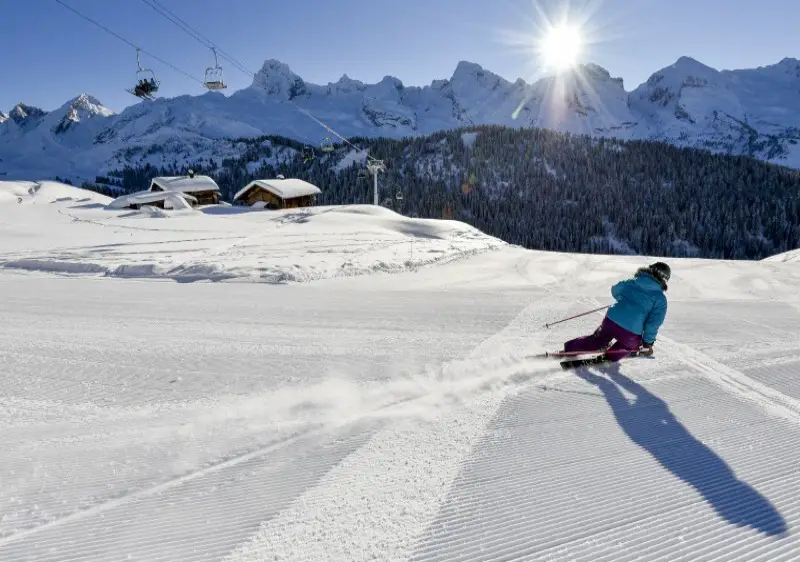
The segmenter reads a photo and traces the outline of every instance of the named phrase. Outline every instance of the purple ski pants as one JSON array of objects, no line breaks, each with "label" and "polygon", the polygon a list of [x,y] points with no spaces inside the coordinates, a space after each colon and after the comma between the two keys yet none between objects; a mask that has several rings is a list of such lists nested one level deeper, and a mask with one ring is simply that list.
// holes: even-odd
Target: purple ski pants
[{"label": "purple ski pants", "polygon": [[627,330],[605,317],[602,323],[593,334],[568,341],[564,345],[564,352],[595,352],[602,349],[614,339],[617,341],[605,352],[611,361],[618,361],[628,356],[632,352],[638,350],[642,343],[642,337]]}]

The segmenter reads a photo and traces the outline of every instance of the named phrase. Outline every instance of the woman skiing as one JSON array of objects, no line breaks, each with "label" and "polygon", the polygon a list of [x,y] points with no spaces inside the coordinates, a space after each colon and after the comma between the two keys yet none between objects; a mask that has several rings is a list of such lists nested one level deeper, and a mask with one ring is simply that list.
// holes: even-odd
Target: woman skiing
[{"label": "woman skiing", "polygon": [[[609,308],[601,325],[593,334],[568,341],[564,345],[564,351],[569,353],[584,352],[588,353],[605,351],[603,358],[612,361],[618,361],[638,350],[641,355],[651,355],[658,331],[666,316],[667,306],[666,292],[671,273],[669,266],[662,262],[656,262],[647,267],[638,269],[633,278],[616,283],[611,289],[612,295],[617,302]],[[610,348],[605,349],[613,340],[617,340]]]}]

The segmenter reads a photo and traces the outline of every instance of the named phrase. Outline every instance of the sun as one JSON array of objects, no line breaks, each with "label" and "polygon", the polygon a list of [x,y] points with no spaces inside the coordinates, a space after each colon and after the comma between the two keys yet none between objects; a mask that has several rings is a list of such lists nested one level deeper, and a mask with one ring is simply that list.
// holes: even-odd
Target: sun
[{"label": "sun", "polygon": [[538,46],[539,55],[545,67],[552,70],[561,71],[574,67],[578,62],[583,46],[582,34],[578,28],[569,26],[556,26],[549,29],[540,42]]}]

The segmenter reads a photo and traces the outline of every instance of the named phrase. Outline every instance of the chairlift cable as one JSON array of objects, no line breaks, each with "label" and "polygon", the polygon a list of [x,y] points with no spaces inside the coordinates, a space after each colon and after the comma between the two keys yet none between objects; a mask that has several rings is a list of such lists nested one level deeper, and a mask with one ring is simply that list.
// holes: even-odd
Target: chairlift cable
[{"label": "chairlift cable", "polygon": [[[238,69],[249,76],[258,76],[238,61],[226,53],[210,40],[156,0],[142,0],[145,4],[170,21],[203,45],[230,62]],[[54,0],[59,4],[133,48],[143,53],[204,86],[204,81],[198,78],[131,42],[95,20],[67,4],[62,0]],[[310,118],[325,129],[351,147],[360,152],[368,152],[355,145],[328,125],[289,99],[296,109]],[[366,156],[369,161],[378,161],[367,153]]]},{"label": "chairlift cable", "polygon": [[[194,28],[179,16],[171,11],[157,0],[141,0],[173,23],[206,47],[216,51],[221,56],[233,64],[241,71],[249,76],[255,77],[257,75],[231,56],[226,53],[199,31]],[[298,110],[304,113],[331,133],[355,149],[361,152],[367,152],[364,150],[354,145],[341,135],[305,110],[299,107],[296,103],[292,102]]]},{"label": "chairlift cable", "polygon": [[157,0],[146,0],[148,4],[155,9],[158,7],[157,11],[188,33],[189,33],[208,48],[214,48],[220,56],[230,62],[240,70],[250,76],[255,74],[251,72],[244,65],[221,49],[212,41],[198,30],[192,26]]},{"label": "chairlift cable", "polygon": [[[229,61],[241,71],[249,76],[257,76],[235,59],[228,55],[200,33],[195,30],[179,17],[170,11],[156,0],[141,0],[145,3],[208,48],[212,48],[224,58]],[[128,45],[202,85],[206,83],[198,78],[131,42],[95,20],[72,7],[61,0],[54,0],[59,4]],[[325,129],[351,147],[360,152],[368,152],[357,146],[309,112],[290,100],[293,106]],[[378,161],[367,154],[367,160],[372,161]]]},{"label": "chairlift cable", "polygon": [[308,111],[302,108],[293,101],[289,100],[292,105],[300,112],[304,114],[314,121],[333,135],[342,140],[346,144],[360,153],[364,153],[369,163],[379,164],[381,161],[369,155],[368,150],[360,147],[354,144],[331,127],[316,117]]},{"label": "chairlift cable", "polygon": [[[238,69],[249,76],[256,77],[257,73],[251,71],[244,65],[221,49],[212,41],[207,37],[165,6],[158,0],[143,0],[141,1],[174,24],[207,48],[212,49],[214,52],[230,62]],[[366,150],[356,146],[329,126],[314,116],[309,112],[299,107],[296,103],[289,100],[294,106],[332,134],[359,152],[367,152]],[[377,160],[367,154],[367,159],[371,161]]]},{"label": "chairlift cable", "polygon": [[54,0],[59,4],[68,9],[77,15],[95,25],[126,44],[156,60],[191,79],[200,83],[203,84],[202,80],[179,68],[171,63],[162,59],[142,48],[136,45],[95,20],[73,8],[61,0]]},{"label": "chairlift cable", "polygon": [[211,40],[204,36],[162,5],[150,0],[141,0],[150,8],[176,26],[182,31],[200,43],[202,46],[211,50],[214,57],[214,66],[207,67],[204,74],[203,86],[211,90],[220,90],[228,88],[224,81],[224,72],[218,61],[218,48]]},{"label": "chairlift cable", "polygon": [[[357,146],[341,135],[332,128],[314,116],[308,111],[300,107],[294,102],[290,100],[291,103],[301,112],[305,114],[329,132],[357,151],[366,153],[366,150]],[[368,160],[377,162],[377,159],[373,158],[367,153],[366,155]]]},{"label": "chairlift cable", "polygon": [[[363,152],[365,155],[368,163],[371,162],[378,163],[379,160],[369,155],[368,149],[364,149],[358,146],[354,145],[340,135],[334,131],[332,131],[334,135],[340,138],[359,152]],[[330,97],[326,97],[327,103],[338,112],[342,112],[342,109],[333,103],[330,99]]]},{"label": "chairlift cable", "polygon": [[209,41],[195,32],[190,28],[178,22],[164,11],[167,11],[149,0],[142,0],[142,2],[149,6],[155,11],[179,27],[185,32],[202,44],[204,46],[211,49],[214,45]]},{"label": "chairlift cable", "polygon": [[253,73],[248,70],[245,66],[221,49],[215,43],[162,4],[156,0],[141,0],[146,4],[162,16],[199,42],[205,47],[214,51],[222,58],[228,61],[244,73],[253,76]]}]

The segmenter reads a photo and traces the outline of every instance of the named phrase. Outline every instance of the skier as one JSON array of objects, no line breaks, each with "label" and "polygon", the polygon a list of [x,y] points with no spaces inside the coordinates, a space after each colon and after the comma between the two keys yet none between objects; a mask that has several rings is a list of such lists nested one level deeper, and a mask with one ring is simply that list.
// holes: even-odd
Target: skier
[{"label": "skier", "polygon": [[666,292],[671,273],[670,267],[661,261],[637,270],[633,278],[616,283],[611,289],[612,295],[617,302],[610,307],[602,323],[593,334],[568,341],[564,345],[564,352],[600,352],[613,340],[617,341],[598,359],[616,362],[636,351],[641,355],[651,356],[658,331],[666,316],[667,306]]},{"label": "skier", "polygon": [[133,92],[137,97],[143,97],[147,95],[147,85],[145,79],[141,79],[136,85]]}]

